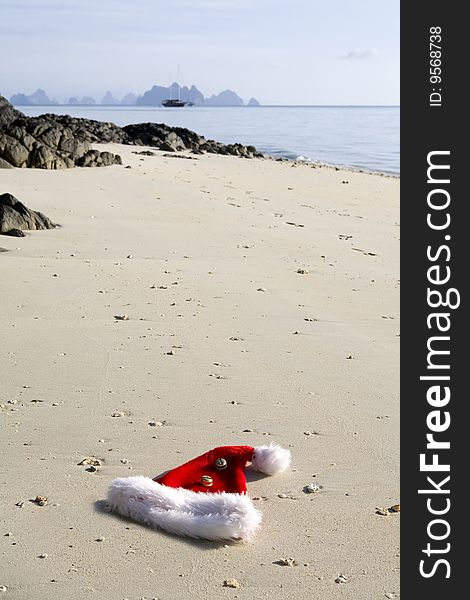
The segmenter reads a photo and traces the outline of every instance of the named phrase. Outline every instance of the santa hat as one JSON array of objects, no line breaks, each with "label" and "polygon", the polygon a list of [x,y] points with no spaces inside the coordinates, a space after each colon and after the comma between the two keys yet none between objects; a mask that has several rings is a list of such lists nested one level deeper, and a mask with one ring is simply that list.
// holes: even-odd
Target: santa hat
[{"label": "santa hat", "polygon": [[141,476],[114,479],[108,493],[108,503],[111,509],[138,522],[179,535],[212,540],[235,539],[250,540],[261,523],[262,515],[254,506],[246,491],[245,467],[250,461],[252,469],[270,475],[284,471],[290,464],[291,456],[290,451],[273,443],[262,446],[222,446],[209,451],[202,455],[153,479]]}]

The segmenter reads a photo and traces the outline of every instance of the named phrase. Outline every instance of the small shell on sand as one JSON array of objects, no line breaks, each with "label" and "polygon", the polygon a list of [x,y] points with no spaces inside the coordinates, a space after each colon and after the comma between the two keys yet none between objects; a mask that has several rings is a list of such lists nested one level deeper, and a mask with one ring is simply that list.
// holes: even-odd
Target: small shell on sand
[{"label": "small shell on sand", "polygon": [[296,273],[299,274],[307,274],[309,273],[308,270],[300,268],[298,269],[297,269]]},{"label": "small shell on sand", "polygon": [[101,466],[102,464],[102,460],[97,458],[93,456],[88,456],[78,463],[78,466]]},{"label": "small shell on sand", "polygon": [[342,574],[341,574],[335,579],[335,583],[342,584],[347,582],[348,580],[348,578]]},{"label": "small shell on sand", "polygon": [[225,586],[223,587],[228,587],[238,589],[241,587],[239,582],[235,579],[231,578],[231,579],[224,580],[223,585]]},{"label": "small shell on sand", "polygon": [[154,420],[148,422],[148,425],[152,427],[162,427],[164,424],[165,423],[160,421]]},{"label": "small shell on sand", "polygon": [[283,558],[276,561],[276,564],[283,566],[287,566],[291,567],[296,566],[297,563],[296,562],[294,558],[289,557],[287,558]]},{"label": "small shell on sand", "polygon": [[34,501],[34,502],[40,506],[46,506],[48,503],[48,498],[41,495],[37,495]]},{"label": "small shell on sand", "polygon": [[8,587],[3,585],[1,585],[0,588],[0,592],[6,592],[8,589]]},{"label": "small shell on sand", "polygon": [[377,514],[383,516],[387,516],[390,514],[388,509],[380,507],[376,507],[375,511],[376,513]]},{"label": "small shell on sand", "polygon": [[111,414],[111,417],[121,417],[125,416],[125,414],[124,412],[116,411]]},{"label": "small shell on sand", "polygon": [[400,504],[396,504],[388,508],[376,507],[375,512],[376,510],[376,514],[383,516],[388,516],[391,514],[400,512]]},{"label": "small shell on sand", "polygon": [[307,484],[309,485],[304,486],[303,490],[304,492],[309,494],[318,492],[319,491],[322,489],[322,486],[317,484],[311,483]]},{"label": "small shell on sand", "polygon": [[116,315],[113,317],[117,320],[121,320],[125,321],[129,320],[129,316],[126,314],[122,315]]},{"label": "small shell on sand", "polygon": [[43,559],[48,558],[48,554],[46,553],[42,553],[44,554],[41,554],[37,557]]}]

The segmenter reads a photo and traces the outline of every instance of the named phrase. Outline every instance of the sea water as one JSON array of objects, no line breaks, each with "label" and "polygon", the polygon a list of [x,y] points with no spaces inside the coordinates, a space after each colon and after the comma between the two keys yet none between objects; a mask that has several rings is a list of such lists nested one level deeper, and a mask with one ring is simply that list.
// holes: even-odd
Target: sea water
[{"label": "sea water", "polygon": [[279,106],[244,107],[210,107],[198,106],[179,108],[122,106],[68,106],[31,106],[19,108],[29,116],[36,116],[47,112],[112,122],[121,126],[133,123],[146,122],[164,123],[168,125],[186,127],[207,138],[226,143],[239,142],[246,145],[254,145],[259,151],[274,156],[339,165],[392,174],[399,174],[399,131],[400,109],[395,106]]}]

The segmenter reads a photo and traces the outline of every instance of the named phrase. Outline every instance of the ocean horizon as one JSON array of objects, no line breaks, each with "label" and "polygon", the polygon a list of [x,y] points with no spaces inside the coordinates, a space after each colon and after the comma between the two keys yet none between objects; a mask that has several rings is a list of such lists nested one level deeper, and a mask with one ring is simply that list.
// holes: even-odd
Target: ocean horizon
[{"label": "ocean horizon", "polygon": [[400,107],[395,105],[272,105],[231,107],[201,106],[177,108],[113,105],[34,105],[17,107],[28,116],[37,116],[45,113],[62,114],[114,123],[119,126],[145,122],[162,122],[171,126],[188,128],[207,138],[227,143],[239,143],[255,146],[259,151],[274,157],[292,159],[315,163],[323,163],[395,175],[400,174],[399,133]]}]

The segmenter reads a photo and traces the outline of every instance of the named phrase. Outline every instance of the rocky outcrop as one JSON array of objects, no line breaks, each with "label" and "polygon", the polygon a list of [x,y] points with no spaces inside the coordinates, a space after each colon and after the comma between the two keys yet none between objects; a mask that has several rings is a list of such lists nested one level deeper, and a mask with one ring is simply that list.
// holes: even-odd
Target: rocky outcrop
[{"label": "rocky outcrop", "polygon": [[122,164],[121,157],[91,149],[89,140],[79,135],[70,128],[56,120],[43,116],[34,118],[20,117],[0,130],[0,156],[15,167],[53,169],[70,168],[76,166],[107,166],[113,164]]},{"label": "rocky outcrop", "polygon": [[251,146],[245,146],[241,144],[225,144],[211,140],[207,140],[202,136],[188,129],[179,127],[170,127],[164,124],[148,123],[141,123],[125,126],[123,129],[131,140],[133,144],[155,147],[166,152],[174,152],[186,150],[190,150],[197,154],[208,153],[230,155],[237,156],[245,158],[262,157],[263,155],[257,152],[255,147]]},{"label": "rocky outcrop", "polygon": [[205,105],[216,106],[243,106],[244,104],[243,100],[236,93],[229,89],[223,91],[216,95],[213,95],[205,100]]},{"label": "rocky outcrop", "polygon": [[90,144],[95,141],[116,141],[112,139],[105,139],[107,130],[114,128],[122,132],[118,140],[122,142],[123,137],[122,130],[111,124],[96,124],[95,129],[101,133],[97,137],[83,127],[80,119],[76,120],[70,117],[54,115],[45,115],[38,117],[27,117],[14,109],[4,98],[0,97],[0,159],[15,167],[53,169],[70,168],[76,166],[106,166],[114,164],[122,164],[121,158],[108,152],[100,152],[96,150],[92,150]]},{"label": "rocky outcrop", "polygon": [[121,105],[131,106],[136,104],[137,97],[135,94],[131,93],[127,93],[121,101]]},{"label": "rocky outcrop", "polygon": [[129,125],[122,128],[112,123],[72,117],[67,115],[46,114],[39,117],[27,117],[11,107],[6,100],[2,107],[0,102],[0,118],[5,124],[0,127],[0,158],[12,166],[51,169],[68,168],[76,166],[105,166],[122,163],[119,156],[91,149],[91,143],[114,143],[141,146],[150,146],[166,152],[191,151],[196,154],[209,153],[238,156],[244,158],[263,157],[253,146],[247,146],[240,144],[225,144],[207,139],[188,129],[179,127],[171,127],[161,123],[141,123]]},{"label": "rocky outcrop", "polygon": [[28,106],[33,105],[33,103],[31,99],[26,95],[22,93],[13,94],[10,98],[11,103],[16,106]]},{"label": "rocky outcrop", "polygon": [[150,89],[136,99],[135,104],[142,106],[160,106],[162,102],[170,98],[176,99],[177,98],[185,102],[190,102],[196,105],[200,105],[204,104],[205,99],[202,93],[194,85],[189,88],[186,86],[181,86],[175,82],[168,87],[155,85]]},{"label": "rocky outcrop", "polygon": [[0,96],[0,131],[4,126],[8,125],[20,116],[25,116],[21,112],[17,110],[2,96]]},{"label": "rocky outcrop", "polygon": [[30,95],[26,95],[22,93],[15,94],[11,96],[10,101],[13,105],[21,106],[34,105],[39,105],[43,106],[52,105],[57,105],[56,101],[49,98],[44,90],[38,88],[34,93]]},{"label": "rocky outcrop", "polygon": [[7,235],[21,236],[23,230],[42,230],[55,228],[57,225],[51,222],[50,219],[40,212],[29,209],[22,203],[9,193],[0,194],[0,233]]},{"label": "rocky outcrop", "polygon": [[102,106],[103,105],[117,105],[121,103],[114,97],[110,91],[107,91],[101,101]]},{"label": "rocky outcrop", "polygon": [[213,95],[209,98],[205,98],[201,91],[193,84],[190,89],[186,86],[181,86],[175,82],[168,87],[156,85],[137,98],[135,104],[143,106],[160,106],[164,100],[170,98],[177,99],[197,105],[222,106],[243,106],[244,102],[236,93],[230,90],[225,90],[216,95]]},{"label": "rocky outcrop", "polygon": [[132,144],[133,140],[129,137],[121,127],[109,122],[103,122],[89,119],[72,117],[68,115],[45,114],[37,118],[45,119],[56,124],[57,126],[67,128],[72,132],[74,136],[92,143],[109,143]]},{"label": "rocky outcrop", "polygon": [[258,100],[256,98],[252,97],[253,98],[250,98],[247,104],[247,106],[253,107],[254,106],[260,106],[260,104]]},{"label": "rocky outcrop", "polygon": [[81,105],[90,106],[95,105],[96,103],[95,99],[92,97],[87,96],[83,96],[80,102]]},{"label": "rocky outcrop", "polygon": [[[180,128],[170,128],[163,124],[151,123],[140,123],[123,127],[124,131],[135,144],[155,147],[161,150],[168,151],[177,151],[184,150],[188,148],[183,140],[177,132]],[[197,137],[197,134],[193,134]]]},{"label": "rocky outcrop", "polygon": [[0,169],[10,169],[15,168],[11,164],[2,158],[0,158]]},{"label": "rocky outcrop", "polygon": [[60,115],[48,114],[38,118],[45,118],[71,131],[74,136],[92,143],[115,143],[140,146],[150,146],[166,152],[175,152],[188,150],[198,153],[209,153],[239,156],[247,158],[262,157],[253,146],[245,146],[241,144],[225,144],[207,139],[188,129],[179,127],[171,127],[162,123],[140,123],[128,125],[121,128],[114,124],[92,120]]}]

